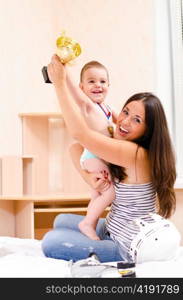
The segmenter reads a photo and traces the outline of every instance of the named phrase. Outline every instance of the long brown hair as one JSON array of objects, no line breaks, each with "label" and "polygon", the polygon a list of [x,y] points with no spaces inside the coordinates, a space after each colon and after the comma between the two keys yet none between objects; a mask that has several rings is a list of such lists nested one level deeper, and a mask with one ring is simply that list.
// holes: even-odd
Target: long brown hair
[{"label": "long brown hair", "polygon": [[[136,143],[140,146],[148,150],[149,157],[150,161],[152,182],[156,188],[159,204],[159,214],[166,218],[170,217],[175,208],[176,199],[175,198],[174,184],[176,177],[175,157],[170,137],[165,114],[163,107],[158,97],[151,93],[137,93],[130,97],[126,102],[123,107],[123,108],[129,103],[133,101],[143,101],[145,110],[145,115],[146,131],[142,137],[134,141]],[[109,167],[113,178],[116,178],[120,181],[126,177],[125,168],[109,164]]]}]

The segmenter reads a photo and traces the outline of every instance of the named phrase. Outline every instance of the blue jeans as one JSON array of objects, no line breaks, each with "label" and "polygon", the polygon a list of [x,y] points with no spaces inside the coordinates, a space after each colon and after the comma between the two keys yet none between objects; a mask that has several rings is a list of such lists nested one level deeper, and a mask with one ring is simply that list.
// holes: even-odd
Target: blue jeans
[{"label": "blue jeans", "polygon": [[79,231],[78,224],[84,216],[72,214],[60,214],[55,217],[54,223],[53,230],[47,232],[43,238],[42,243],[42,249],[45,255],[45,256],[53,258],[67,260],[71,260],[76,261],[82,259],[87,258],[91,252],[95,252],[101,262],[120,261],[124,258],[120,255],[117,244],[111,239],[106,229],[105,223],[105,219],[100,219],[97,226],[96,231],[101,240],[91,240]]}]

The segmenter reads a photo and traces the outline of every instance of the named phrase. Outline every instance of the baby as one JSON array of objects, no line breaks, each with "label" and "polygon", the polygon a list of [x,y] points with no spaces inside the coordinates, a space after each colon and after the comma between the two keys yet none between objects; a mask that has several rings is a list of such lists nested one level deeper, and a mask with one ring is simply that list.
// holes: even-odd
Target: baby
[{"label": "baby", "polygon": [[[80,82],[79,87],[75,86],[72,81],[67,69],[67,83],[87,122],[91,128],[104,134],[112,137],[113,131],[113,122],[116,123],[117,115],[114,111],[112,111],[108,105],[104,103],[104,101],[107,95],[109,87],[109,77],[108,72],[104,65],[96,61],[91,61],[83,66],[80,75]],[[111,183],[108,189],[101,193],[91,189],[91,199],[87,209],[87,213],[83,220],[78,225],[81,232],[93,240],[100,240],[96,233],[96,228],[98,220],[105,208],[111,204],[115,196],[114,185]],[[109,170],[106,163],[98,157],[86,149],[84,149],[80,159],[81,168],[89,172],[104,172],[109,175]]]}]

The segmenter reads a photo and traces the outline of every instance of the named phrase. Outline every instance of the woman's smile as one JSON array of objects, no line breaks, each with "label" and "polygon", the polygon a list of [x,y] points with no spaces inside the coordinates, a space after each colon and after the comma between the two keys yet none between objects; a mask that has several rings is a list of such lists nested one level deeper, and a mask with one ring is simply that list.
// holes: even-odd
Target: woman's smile
[{"label": "woman's smile", "polygon": [[119,127],[120,134],[123,136],[126,136],[129,132],[129,130],[125,129],[121,124]]}]

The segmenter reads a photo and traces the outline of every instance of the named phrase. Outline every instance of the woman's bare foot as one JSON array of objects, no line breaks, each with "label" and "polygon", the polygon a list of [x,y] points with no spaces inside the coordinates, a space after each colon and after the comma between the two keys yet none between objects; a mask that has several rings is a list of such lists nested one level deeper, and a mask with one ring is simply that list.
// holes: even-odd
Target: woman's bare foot
[{"label": "woman's bare foot", "polygon": [[100,239],[97,235],[95,230],[92,226],[92,225],[88,223],[84,220],[82,220],[78,225],[79,228],[81,232],[91,239],[94,240],[100,240]]}]

